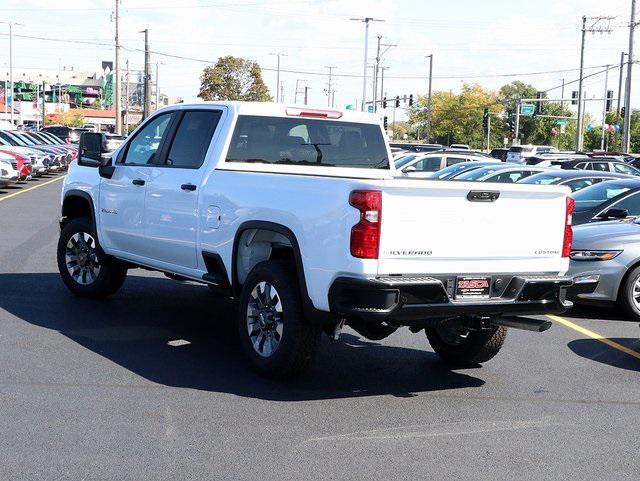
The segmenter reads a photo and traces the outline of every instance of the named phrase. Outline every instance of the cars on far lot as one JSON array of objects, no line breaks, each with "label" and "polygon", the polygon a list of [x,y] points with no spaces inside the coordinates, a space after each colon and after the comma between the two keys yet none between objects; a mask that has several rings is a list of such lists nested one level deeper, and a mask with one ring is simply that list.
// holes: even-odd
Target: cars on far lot
[{"label": "cars on far lot", "polygon": [[50,167],[49,165],[52,158],[51,154],[44,153],[28,146],[19,139],[11,137],[3,138],[0,134],[0,148],[7,151],[16,152],[29,158],[32,164],[33,172],[33,176],[39,176],[49,171]]},{"label": "cars on far lot", "polygon": [[634,178],[631,176],[610,172],[551,169],[550,170],[536,174],[521,180],[519,183],[545,185],[566,185],[574,192],[603,181],[615,179]]},{"label": "cars on far lot", "polygon": [[89,130],[85,128],[78,128],[63,126],[48,126],[41,129],[41,130],[52,134],[69,144],[75,144],[77,143],[82,132],[86,132]]},{"label": "cars on far lot", "polygon": [[451,149],[466,150],[471,150],[469,145],[465,144],[451,144],[449,148]]},{"label": "cars on far lot", "polygon": [[548,170],[549,169],[534,166],[518,165],[504,163],[487,166],[461,173],[451,177],[452,180],[469,181],[493,182],[502,183],[515,183],[529,176]]},{"label": "cars on far lot", "polygon": [[437,150],[441,150],[445,147],[441,144],[431,144],[409,143],[399,143],[394,142],[390,143],[390,148],[399,148],[409,152],[429,152]]},{"label": "cars on far lot", "polygon": [[474,161],[455,164],[444,168],[434,173],[430,178],[437,180],[446,180],[452,178],[461,173],[484,167],[504,165],[504,164],[489,160],[475,161]]},{"label": "cars on far lot", "polygon": [[495,148],[493,149],[492,149],[489,155],[494,158],[504,162],[506,162],[507,156],[509,149],[510,148]]},{"label": "cars on far lot", "polygon": [[622,307],[637,323],[640,318],[640,219],[630,221],[612,221],[583,225],[574,227],[573,244],[571,255],[569,274],[574,279],[574,284],[568,291],[569,299],[576,302],[593,303]]},{"label": "cars on far lot", "polygon": [[575,201],[575,210],[573,216],[573,224],[578,225],[593,222],[640,216],[640,179],[627,178],[604,181],[571,194]]},{"label": "cars on far lot", "polygon": [[536,145],[517,145],[515,146],[511,146],[508,151],[506,160],[507,162],[524,163],[527,158],[546,153],[559,153],[560,151],[556,148],[552,146]]},{"label": "cars on far lot", "polygon": [[20,142],[24,145],[41,152],[48,156],[49,160],[49,168],[52,170],[60,170],[66,168],[66,155],[65,151],[55,147],[39,143],[32,139],[27,133],[16,131],[0,131],[0,137],[2,137],[6,140],[13,139]]},{"label": "cars on far lot", "polygon": [[4,149],[0,145],[0,159],[9,160],[12,164],[13,169],[18,170],[18,180],[21,181],[30,180],[33,176],[33,167],[28,157],[15,151]]},{"label": "cars on far lot", "polygon": [[1,154],[0,159],[0,186],[5,187],[13,183],[18,181],[20,176],[17,164],[9,155],[5,154]]},{"label": "cars on far lot", "polygon": [[547,153],[545,154],[540,154],[527,158],[524,163],[528,165],[536,165],[542,167],[550,167],[561,168],[564,163],[574,161],[589,160],[589,158],[586,154],[578,153]]},{"label": "cars on far lot", "polygon": [[439,151],[424,154],[420,154],[407,161],[403,158],[403,162],[396,162],[395,167],[399,170],[401,174],[411,177],[426,178],[432,177],[434,173],[446,167],[462,163],[485,160],[486,156],[480,156],[476,154],[466,153],[462,151]]},{"label": "cars on far lot", "polygon": [[594,157],[588,160],[578,159],[561,163],[560,166],[563,169],[571,169],[592,170],[610,172],[614,172],[636,176],[640,176],[640,169],[637,168],[625,162],[610,160],[607,158],[596,158]]}]

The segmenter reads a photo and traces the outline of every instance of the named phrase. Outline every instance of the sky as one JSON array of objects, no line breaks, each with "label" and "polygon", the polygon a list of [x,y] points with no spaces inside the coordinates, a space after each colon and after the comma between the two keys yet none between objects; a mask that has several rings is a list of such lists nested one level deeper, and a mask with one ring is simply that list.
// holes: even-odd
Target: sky
[{"label": "sky", "polygon": [[[121,37],[123,62],[128,59],[132,69],[142,69],[144,62],[142,29],[148,28],[153,64],[159,62],[159,82],[162,93],[196,102],[201,70],[226,54],[253,59],[261,65],[265,82],[276,96],[276,54],[281,52],[281,79],[286,103],[302,102],[302,93],[295,97],[296,84],[309,87],[309,104],[327,105],[328,66],[334,67],[335,106],[342,108],[361,101],[364,58],[364,23],[349,19],[370,17],[384,21],[369,23],[369,63],[373,64],[378,34],[384,44],[395,44],[384,55],[380,64],[386,67],[384,88],[388,97],[427,93],[428,54],[433,54],[433,89],[459,91],[463,82],[476,83],[493,90],[514,80],[523,80],[544,91],[578,79],[581,16],[614,16],[613,20],[600,22],[598,26],[610,26],[612,33],[588,33],[586,38],[585,75],[603,71],[605,65],[619,65],[621,51],[628,51],[628,29],[631,0],[480,0],[423,1],[418,0],[121,0]],[[0,22],[19,22],[14,28],[14,68],[30,70],[68,68],[84,71],[99,71],[102,60],[114,60],[112,15],[116,0],[3,0],[0,4]],[[604,72],[585,79],[586,98],[601,98],[604,91]],[[0,24],[0,69],[7,69],[9,63],[7,25]],[[614,67],[609,73],[609,88],[617,93],[619,69]],[[632,94],[632,106],[640,109],[640,83],[637,79]],[[590,101],[587,110],[599,118],[603,103]],[[565,97],[578,88],[576,83],[566,86]],[[372,97],[370,68],[367,98]],[[560,97],[560,88],[550,91],[549,96]]]}]

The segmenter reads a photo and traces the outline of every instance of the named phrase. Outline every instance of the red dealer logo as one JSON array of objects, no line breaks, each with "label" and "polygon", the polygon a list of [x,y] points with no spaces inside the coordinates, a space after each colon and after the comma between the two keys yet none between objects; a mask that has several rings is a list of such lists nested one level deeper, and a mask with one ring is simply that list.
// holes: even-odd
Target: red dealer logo
[{"label": "red dealer logo", "polygon": [[490,283],[485,279],[480,279],[478,280],[462,280],[458,281],[458,289],[481,289],[488,288]]}]

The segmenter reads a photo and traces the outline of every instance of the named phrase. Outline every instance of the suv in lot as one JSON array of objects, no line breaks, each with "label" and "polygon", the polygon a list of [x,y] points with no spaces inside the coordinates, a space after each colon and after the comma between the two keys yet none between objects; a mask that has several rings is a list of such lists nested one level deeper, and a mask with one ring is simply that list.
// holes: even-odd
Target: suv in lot
[{"label": "suv in lot", "polygon": [[550,146],[522,145],[517,145],[510,147],[506,157],[506,162],[525,163],[527,158],[542,154],[553,153],[560,153],[557,148]]},{"label": "suv in lot", "polygon": [[75,128],[64,126],[47,126],[40,130],[52,134],[59,138],[68,144],[74,144],[78,142],[81,133],[90,131],[86,128]]},{"label": "suv in lot", "polygon": [[379,120],[373,115],[266,103],[217,102],[191,105],[182,104],[157,110],[115,152],[107,153],[105,135],[85,132],[80,141],[78,163],[73,163],[63,183],[61,229],[57,250],[58,267],[65,285],[77,295],[96,298],[111,295],[122,286],[129,268],[143,267],[163,272],[172,279],[198,281],[236,300],[238,333],[243,350],[257,371],[274,376],[288,376],[304,370],[312,358],[322,331],[336,338],[345,323],[369,339],[382,339],[404,325],[416,333],[424,330],[434,350],[447,361],[457,364],[481,363],[495,356],[503,344],[507,326],[539,331],[547,329],[551,322],[523,316],[561,312],[571,305],[564,298],[571,243],[571,202],[564,187],[433,182],[425,189],[423,180],[397,177]]}]

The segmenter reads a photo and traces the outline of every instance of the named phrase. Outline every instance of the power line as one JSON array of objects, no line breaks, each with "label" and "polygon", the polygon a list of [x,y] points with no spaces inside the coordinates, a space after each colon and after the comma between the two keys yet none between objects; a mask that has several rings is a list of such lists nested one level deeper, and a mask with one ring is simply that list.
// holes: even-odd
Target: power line
[{"label": "power line", "polygon": [[[574,72],[580,70],[576,68],[571,69],[562,69],[543,71],[523,72],[519,72],[499,74],[479,74],[446,76],[434,76],[433,79],[446,80],[457,80],[491,78],[507,78],[512,77],[546,75],[550,74]],[[14,34],[15,37],[45,41],[91,45],[109,47],[114,47],[114,42],[98,42],[86,40],[74,39],[65,39],[28,35],[22,35]],[[216,62],[212,60],[192,57],[153,50],[151,50],[151,54],[182,60],[197,62],[211,65]],[[384,76],[388,79],[405,80],[423,80],[427,78],[426,75],[399,74]],[[297,74],[321,76],[325,76],[327,72],[285,69],[280,69],[281,72]],[[363,78],[362,74],[354,73],[337,73],[333,76],[347,78]],[[121,49],[131,52],[144,52],[144,49],[128,47],[121,45]],[[277,71],[276,67],[261,67],[265,71]],[[585,70],[606,67],[603,65],[596,65],[598,66],[585,67]],[[590,76],[605,72],[603,70],[589,75]],[[554,87],[548,90],[553,90],[560,87]],[[5,36],[8,34],[0,34],[0,36]],[[574,83],[574,81],[568,83]]]}]

